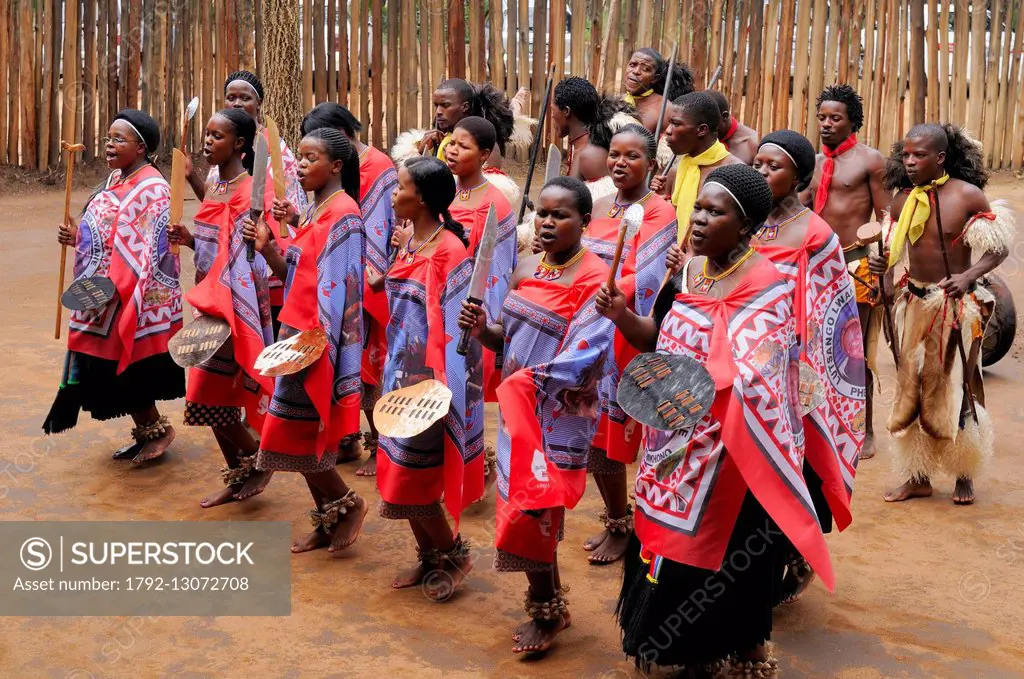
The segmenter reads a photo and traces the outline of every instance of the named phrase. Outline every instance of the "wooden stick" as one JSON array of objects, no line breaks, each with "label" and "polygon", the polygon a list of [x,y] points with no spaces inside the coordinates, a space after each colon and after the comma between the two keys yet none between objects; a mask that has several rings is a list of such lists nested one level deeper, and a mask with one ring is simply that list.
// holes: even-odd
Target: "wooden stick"
[{"label": "wooden stick", "polygon": [[543,137],[542,132],[548,108],[555,68],[553,63],[549,68],[544,97],[541,103],[541,108],[538,122],[537,131],[531,151],[526,181],[518,214],[517,223],[521,222],[524,216],[531,186],[537,158]]},{"label": "wooden stick", "polygon": [[[67,166],[65,188],[64,225],[71,225],[71,212],[70,207],[72,186],[75,163],[75,154],[85,150],[84,144],[70,144],[62,141],[62,148],[67,154]],[[64,291],[65,281],[66,258],[67,246],[62,243],[56,302],[56,316],[54,338],[59,340],[62,326],[62,312],[61,297]]]},{"label": "wooden stick", "polygon": [[[668,95],[670,90],[675,62],[676,54],[678,50],[678,44],[674,44],[672,49],[662,93],[662,99],[654,137],[656,141],[660,141],[663,122],[669,99]],[[653,178],[656,168],[652,165],[647,177],[648,185]]]},{"label": "wooden stick", "polygon": [[[891,342],[890,347],[895,365],[898,371],[900,367],[900,362],[899,358],[900,354],[899,338],[896,333],[895,326],[892,314],[892,302],[886,293],[884,281],[879,276],[878,283],[878,290],[881,300],[883,308],[883,321],[885,324],[885,330],[888,334]],[[881,240],[877,244],[877,253],[879,257],[883,257],[883,250]]]},{"label": "wooden stick", "polygon": [[624,243],[627,233],[627,221],[623,216],[619,225],[618,236],[614,255],[608,275],[607,286],[609,290],[615,290],[615,282],[624,247]]}]

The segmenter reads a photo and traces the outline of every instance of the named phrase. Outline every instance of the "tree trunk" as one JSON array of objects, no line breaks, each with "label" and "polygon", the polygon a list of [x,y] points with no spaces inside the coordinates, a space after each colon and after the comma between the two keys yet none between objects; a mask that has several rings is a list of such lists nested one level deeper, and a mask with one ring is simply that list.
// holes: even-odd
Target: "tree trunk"
[{"label": "tree trunk", "polygon": [[261,0],[263,71],[260,75],[265,88],[266,98],[262,108],[264,114],[273,118],[277,123],[284,138],[291,147],[295,148],[299,140],[299,129],[303,112],[301,106],[302,94],[298,60],[296,56],[299,52],[299,23],[298,4],[292,0]]}]

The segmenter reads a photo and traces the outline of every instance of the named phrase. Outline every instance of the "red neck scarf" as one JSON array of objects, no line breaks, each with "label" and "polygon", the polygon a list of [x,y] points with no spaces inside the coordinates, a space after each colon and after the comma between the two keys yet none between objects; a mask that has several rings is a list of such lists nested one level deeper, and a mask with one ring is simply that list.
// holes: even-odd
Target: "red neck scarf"
[{"label": "red neck scarf", "polygon": [[725,143],[727,150],[729,147],[728,141],[729,141],[737,130],[739,125],[739,121],[734,117],[731,116],[731,120],[729,129],[727,132],[720,140],[724,145]]},{"label": "red neck scarf", "polygon": [[822,151],[825,158],[822,170],[822,174],[814,200],[814,212],[820,215],[827,202],[831,183],[835,167],[835,158],[856,146],[858,142],[856,134],[853,134],[837,147],[833,149],[826,145],[822,144]]}]

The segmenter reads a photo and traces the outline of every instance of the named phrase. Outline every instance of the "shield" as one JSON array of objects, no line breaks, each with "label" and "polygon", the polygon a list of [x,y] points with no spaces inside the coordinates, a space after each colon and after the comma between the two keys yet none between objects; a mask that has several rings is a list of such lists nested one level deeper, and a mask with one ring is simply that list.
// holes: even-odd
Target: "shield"
[{"label": "shield", "polygon": [[451,391],[440,381],[431,379],[384,394],[374,407],[373,420],[376,427],[381,434],[394,438],[409,438],[424,432],[448,413],[452,397]]},{"label": "shield", "polygon": [[326,332],[322,328],[318,327],[297,334],[268,346],[263,349],[255,362],[254,368],[263,376],[273,377],[294,374],[313,364],[322,354],[327,345],[328,339]]},{"label": "shield", "polygon": [[99,309],[107,305],[116,293],[115,285],[109,278],[101,276],[95,276],[75,280],[61,296],[61,305],[73,311],[89,311]]},{"label": "shield", "polygon": [[190,324],[184,327],[171,338],[168,343],[168,350],[175,363],[184,368],[189,368],[203,363],[211,358],[227,341],[230,337],[231,333],[230,327],[225,320],[207,315],[201,315]]},{"label": "shield", "polygon": [[622,409],[631,417],[642,424],[666,431],[682,429],[692,426],[701,420],[710,408],[714,400],[716,392],[714,382],[705,367],[689,356],[654,353],[644,353],[633,359],[624,371],[618,387],[617,400]]},{"label": "shield", "polygon": [[982,366],[992,366],[1006,355],[1014,342],[1016,330],[1016,314],[1014,301],[1011,293],[1005,282],[999,275],[989,274],[979,282],[992,294],[995,300],[995,305],[991,316],[986,326],[982,346]]},{"label": "shield", "polygon": [[799,410],[801,417],[805,416],[821,405],[825,400],[825,390],[813,367],[801,361],[799,369]]}]

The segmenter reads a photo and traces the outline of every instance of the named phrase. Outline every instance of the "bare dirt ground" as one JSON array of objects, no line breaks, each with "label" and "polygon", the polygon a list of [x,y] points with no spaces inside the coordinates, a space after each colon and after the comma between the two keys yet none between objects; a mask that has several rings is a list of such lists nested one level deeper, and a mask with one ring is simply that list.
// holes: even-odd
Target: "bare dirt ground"
[{"label": "bare dirt ground", "polygon": [[[462,523],[478,557],[463,590],[449,604],[432,604],[416,589],[392,591],[389,585],[396,571],[413,560],[413,539],[406,526],[370,515],[362,537],[345,558],[333,559],[321,551],[292,558],[292,612],[289,617],[5,618],[0,639],[0,676],[81,679],[92,677],[452,677],[633,677],[631,665],[621,657],[618,630],[612,616],[620,568],[589,566],[579,545],[598,528],[599,497],[592,484],[580,506],[568,516],[561,556],[574,621],[545,659],[524,660],[510,654],[512,628],[524,619],[521,604],[525,578],[492,571],[494,498],[472,508]],[[1018,344],[1009,356],[987,372],[988,400],[998,434],[994,459],[976,485],[980,501],[971,508],[951,504],[952,478],[935,479],[936,496],[897,505],[884,504],[881,493],[894,483],[885,433],[879,436],[879,455],[860,466],[852,528],[828,537],[839,585],[833,596],[816,582],[801,602],[778,611],[774,636],[785,677],[1018,677],[1024,664],[1024,596],[1019,589],[1024,566],[1024,460],[1018,454],[1018,436],[1024,438],[1024,393],[1018,385],[1023,372]],[[58,249],[54,234],[64,203],[58,190],[11,185],[5,176],[0,189],[0,254],[3,379],[0,389],[0,417],[6,433],[0,445],[0,469],[8,492],[0,502],[0,520],[287,520],[297,536],[307,531],[308,494],[300,477],[278,474],[264,495],[244,503],[202,511],[197,501],[220,484],[221,459],[209,430],[177,427],[178,437],[161,464],[137,470],[111,460],[109,453],[127,441],[128,421],[82,422],[73,432],[44,439],[39,428],[59,383],[64,343],[52,339]],[[1024,310],[1024,235],[1003,271]],[[1024,185],[1010,175],[996,177],[989,195],[1010,200],[1024,212]],[[351,463],[341,471],[365,497],[375,497],[374,481],[356,478]],[[181,401],[164,408],[177,426],[181,422]],[[892,365],[883,358],[883,391],[891,385]],[[876,430],[883,432],[885,405],[876,409]],[[80,207],[88,192],[78,189],[73,205]],[[191,281],[191,262],[185,263],[182,280]],[[185,206],[189,216],[198,208],[194,200]]]}]

